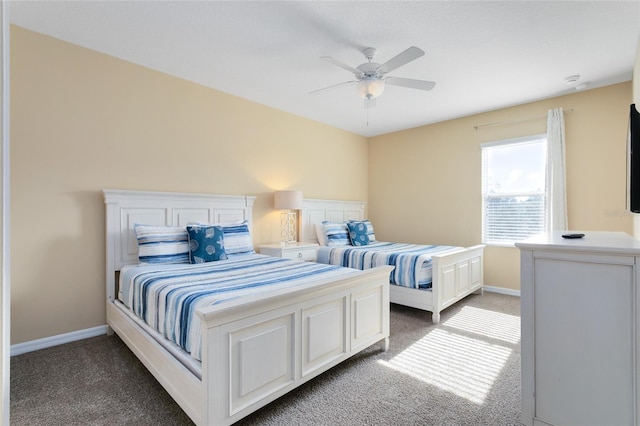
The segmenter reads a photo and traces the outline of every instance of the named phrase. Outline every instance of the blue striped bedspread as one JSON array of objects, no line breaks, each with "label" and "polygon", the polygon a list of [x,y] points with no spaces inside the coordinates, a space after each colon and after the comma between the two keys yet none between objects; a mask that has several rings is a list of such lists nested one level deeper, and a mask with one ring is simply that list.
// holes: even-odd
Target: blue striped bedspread
[{"label": "blue striped bedspread", "polygon": [[364,270],[383,265],[390,265],[395,267],[390,276],[390,283],[405,287],[426,289],[431,288],[432,280],[432,256],[458,250],[461,247],[430,245],[423,245],[387,242],[376,242],[365,246],[352,246],[320,247],[318,254],[318,262]]},{"label": "blue striped bedspread", "polygon": [[166,338],[178,345],[196,359],[201,361],[202,343],[201,319],[196,315],[196,310],[203,307],[215,305],[246,296],[319,285],[329,279],[346,278],[358,272],[337,266],[277,258],[258,254],[248,254],[231,257],[227,260],[198,264],[172,264],[130,265],[123,267],[120,273],[120,286],[119,299],[140,318]]}]

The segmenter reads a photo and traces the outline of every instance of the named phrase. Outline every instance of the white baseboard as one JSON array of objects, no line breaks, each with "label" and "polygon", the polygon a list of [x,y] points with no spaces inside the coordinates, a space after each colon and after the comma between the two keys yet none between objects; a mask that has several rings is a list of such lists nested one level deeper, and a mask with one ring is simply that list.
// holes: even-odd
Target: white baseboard
[{"label": "white baseboard", "polygon": [[71,332],[49,337],[12,345],[10,349],[10,355],[13,356],[42,349],[80,340],[105,334],[107,333],[107,325],[103,325],[88,329]]},{"label": "white baseboard", "polygon": [[490,286],[484,285],[483,288],[485,291],[490,292],[508,295],[513,296],[520,297],[521,293],[520,290],[509,289],[500,287]]}]

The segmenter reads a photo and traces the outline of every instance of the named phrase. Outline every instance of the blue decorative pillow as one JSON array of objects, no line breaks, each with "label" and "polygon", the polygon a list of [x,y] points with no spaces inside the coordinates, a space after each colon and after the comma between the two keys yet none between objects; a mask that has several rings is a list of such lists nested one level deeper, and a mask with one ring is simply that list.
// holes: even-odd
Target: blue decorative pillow
[{"label": "blue decorative pillow", "polygon": [[189,263],[189,248],[187,231],[184,227],[162,226],[135,224],[134,228],[136,235],[138,246],[138,255],[140,263],[158,264],[159,263]]},{"label": "blue decorative pillow", "polygon": [[349,235],[351,242],[353,246],[364,246],[369,244],[368,229],[365,223],[361,222],[349,222],[347,224],[349,231]]},{"label": "blue decorative pillow", "polygon": [[367,229],[368,238],[370,243],[376,241],[376,239],[373,226],[370,220],[366,219],[361,221],[353,220],[348,221],[351,223],[363,223],[366,225]]},{"label": "blue decorative pillow", "polygon": [[224,242],[224,237],[222,228],[218,226],[205,226],[191,225],[186,227],[189,239],[189,260],[191,264],[202,263],[227,259],[227,255],[225,251]]},{"label": "blue decorative pillow", "polygon": [[327,246],[340,246],[351,245],[351,242],[349,238],[348,228],[346,223],[332,223],[327,221],[323,221],[322,224],[324,227],[327,238]]},{"label": "blue decorative pillow", "polygon": [[225,223],[218,224],[222,229],[224,236],[224,243],[226,252],[228,255],[237,254],[251,254],[255,253],[249,229],[247,219],[240,222],[230,223],[225,224]]}]

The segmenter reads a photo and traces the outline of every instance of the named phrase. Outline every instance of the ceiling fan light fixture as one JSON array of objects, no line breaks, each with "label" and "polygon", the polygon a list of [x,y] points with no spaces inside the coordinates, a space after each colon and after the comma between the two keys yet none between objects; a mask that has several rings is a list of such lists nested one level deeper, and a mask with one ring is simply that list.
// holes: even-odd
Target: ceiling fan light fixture
[{"label": "ceiling fan light fixture", "polygon": [[384,80],[373,77],[365,77],[356,84],[356,89],[360,97],[364,99],[372,99],[376,98],[382,94],[385,87]]}]

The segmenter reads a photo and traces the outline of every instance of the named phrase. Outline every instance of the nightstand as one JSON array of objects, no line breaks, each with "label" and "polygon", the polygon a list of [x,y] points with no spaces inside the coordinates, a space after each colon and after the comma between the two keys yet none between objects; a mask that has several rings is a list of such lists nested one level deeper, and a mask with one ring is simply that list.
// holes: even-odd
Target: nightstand
[{"label": "nightstand", "polygon": [[297,242],[299,243],[287,244],[289,245],[273,244],[263,245],[259,246],[259,253],[271,256],[297,260],[316,261],[317,257],[317,250],[319,245],[315,243],[309,243]]}]

